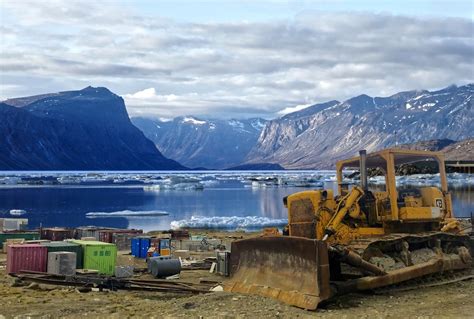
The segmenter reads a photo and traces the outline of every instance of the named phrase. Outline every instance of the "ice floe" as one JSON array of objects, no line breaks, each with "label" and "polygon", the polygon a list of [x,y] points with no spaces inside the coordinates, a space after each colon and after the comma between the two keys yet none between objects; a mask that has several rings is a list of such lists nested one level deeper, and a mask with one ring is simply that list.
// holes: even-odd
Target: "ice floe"
[{"label": "ice floe", "polygon": [[[397,186],[440,186],[440,179],[439,174],[416,174],[412,175],[402,176],[397,176],[396,179]],[[455,173],[447,174],[448,184],[453,187],[466,186],[474,185],[474,174]],[[385,184],[385,180],[384,176],[377,176],[369,178],[369,183],[377,185]]]},{"label": "ice floe", "polygon": [[122,210],[124,211],[106,212],[92,212],[86,213],[86,217],[88,218],[105,217],[141,217],[160,216],[164,216],[169,215],[169,213],[164,211],[156,210],[144,211],[140,211]]},{"label": "ice floe", "polygon": [[[48,186],[61,186],[65,185],[78,186],[89,186],[142,187],[146,190],[200,190],[204,188],[217,186],[222,182],[236,181],[253,188],[278,187],[323,187],[325,182],[336,182],[336,172],[329,170],[320,171],[281,171],[277,172],[265,171],[242,171],[238,172],[228,171],[182,172],[46,172],[0,172],[0,185],[7,187],[13,187],[17,185]],[[408,176],[397,176],[398,185],[439,185],[439,174],[417,174]],[[474,185],[474,174],[450,173],[448,177],[448,184],[455,186]],[[384,184],[384,176],[376,176],[369,179],[372,184]],[[357,179],[348,178],[349,182],[358,183]]]},{"label": "ice floe", "polygon": [[207,217],[199,216],[193,216],[189,219],[172,221],[170,225],[172,229],[190,228],[209,229],[236,229],[240,228],[245,229],[256,229],[266,227],[274,227],[283,226],[288,223],[288,219],[272,219],[267,217],[251,216],[246,216],[242,217],[238,216],[232,216],[228,217],[222,216]]},{"label": "ice floe", "polygon": [[20,216],[26,214],[26,211],[21,209],[11,209],[9,212],[10,215],[15,216]]}]

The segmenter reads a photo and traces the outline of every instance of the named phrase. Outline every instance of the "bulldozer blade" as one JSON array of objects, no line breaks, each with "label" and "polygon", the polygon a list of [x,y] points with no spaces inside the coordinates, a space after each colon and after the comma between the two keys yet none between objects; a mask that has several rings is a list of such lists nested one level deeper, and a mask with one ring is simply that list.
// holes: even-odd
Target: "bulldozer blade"
[{"label": "bulldozer blade", "polygon": [[273,237],[263,237],[240,240],[233,242],[231,248],[230,267],[231,277],[224,285],[225,291],[259,295],[276,299],[287,304],[310,310],[315,310],[321,301],[327,299],[331,296],[328,254],[327,244],[317,240],[298,237],[275,236]]}]

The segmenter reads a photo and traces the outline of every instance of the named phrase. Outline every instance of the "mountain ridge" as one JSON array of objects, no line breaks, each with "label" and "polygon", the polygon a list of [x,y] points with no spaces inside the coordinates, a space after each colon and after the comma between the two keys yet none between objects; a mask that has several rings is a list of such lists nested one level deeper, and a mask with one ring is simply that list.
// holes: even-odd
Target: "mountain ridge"
[{"label": "mountain ridge", "polygon": [[458,140],[472,137],[474,130],[474,113],[471,100],[474,90],[474,83],[461,86],[451,86],[437,91],[417,90],[401,92],[388,97],[372,97],[363,94],[339,103],[325,107],[316,105],[309,107],[318,110],[312,114],[304,113],[304,116],[285,116],[268,122],[261,134],[257,143],[246,158],[246,163],[256,163],[260,162],[277,163],[288,169],[316,169],[333,168],[336,161],[344,158],[353,156],[361,149],[366,149],[370,152],[395,145],[430,139],[443,138]]},{"label": "mountain ridge", "polygon": [[433,151],[442,151],[445,155],[445,160],[450,161],[463,161],[467,160],[474,161],[474,138],[470,138],[458,141],[446,139],[438,139],[418,142],[411,144],[406,144],[400,145],[397,147],[404,149],[420,150]]},{"label": "mountain ridge", "polygon": [[87,88],[76,91],[69,91],[8,100],[0,104],[0,113],[3,120],[0,124],[0,170],[138,170],[187,169],[175,161],[165,158],[137,127],[132,125],[127,113],[123,99],[104,88]]},{"label": "mountain ridge", "polygon": [[[404,91],[385,97],[373,97],[363,94],[341,101],[334,100],[316,104],[271,120],[258,118],[229,120],[180,116],[170,120],[165,120],[135,117],[130,119],[122,98],[103,87],[87,87],[81,90],[53,93],[10,99],[0,103],[0,133],[5,140],[0,145],[0,169],[186,169],[175,160],[187,166],[214,169],[226,169],[234,167],[258,167],[262,165],[279,165],[286,169],[319,169],[332,168],[337,160],[353,156],[362,148],[372,152],[383,148],[423,141],[439,140],[429,147],[449,146],[453,140],[467,140],[472,138],[474,130],[474,111],[472,107],[473,83],[461,86],[451,86],[435,91],[421,90]],[[453,145],[451,153],[463,159],[471,153],[454,152],[460,148]]]},{"label": "mountain ridge", "polygon": [[144,132],[145,136],[154,142],[158,149],[167,157],[172,158],[189,167],[202,167],[216,169],[224,169],[240,165],[250,150],[255,144],[266,121],[260,118],[253,118],[242,120],[232,119],[228,120],[214,119],[203,119],[192,116],[180,116],[171,120],[163,121],[164,120],[135,117],[131,121]]}]

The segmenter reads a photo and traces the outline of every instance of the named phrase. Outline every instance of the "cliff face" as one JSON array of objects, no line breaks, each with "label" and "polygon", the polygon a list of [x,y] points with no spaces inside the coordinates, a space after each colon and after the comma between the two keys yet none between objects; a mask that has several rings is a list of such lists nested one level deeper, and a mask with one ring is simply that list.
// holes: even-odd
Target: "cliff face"
[{"label": "cliff face", "polygon": [[462,140],[473,136],[474,128],[474,111],[472,107],[473,83],[459,87],[453,86],[437,91],[416,91],[402,92],[389,97],[371,97],[363,95],[342,102],[334,101],[314,106],[285,116],[267,123],[260,136],[256,145],[249,153],[246,159],[247,163],[267,162],[280,164],[284,167],[293,169],[332,168],[337,160],[356,155],[359,149],[366,149],[370,152],[392,146],[425,140],[440,139]]},{"label": "cliff face", "polygon": [[88,87],[82,90],[63,92],[38,96],[7,100],[0,104],[0,140],[0,170],[139,170],[184,169],[180,164],[163,156],[156,148],[153,143],[144,136],[142,132],[131,123],[122,98],[103,88]]}]

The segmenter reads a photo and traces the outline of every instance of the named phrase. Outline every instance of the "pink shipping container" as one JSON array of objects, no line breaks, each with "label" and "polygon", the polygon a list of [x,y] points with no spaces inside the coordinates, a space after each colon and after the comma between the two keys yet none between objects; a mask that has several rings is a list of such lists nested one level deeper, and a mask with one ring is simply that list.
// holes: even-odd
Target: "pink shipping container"
[{"label": "pink shipping container", "polygon": [[22,245],[9,245],[7,249],[7,273],[10,274],[19,272],[21,270],[25,270],[43,272],[47,272],[47,260],[48,256],[47,247],[37,244],[26,244]]}]

